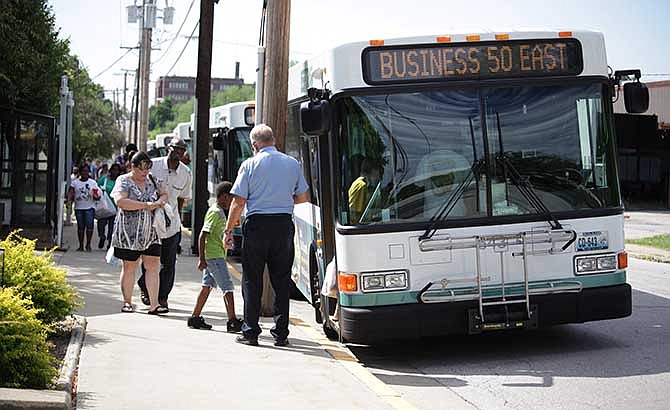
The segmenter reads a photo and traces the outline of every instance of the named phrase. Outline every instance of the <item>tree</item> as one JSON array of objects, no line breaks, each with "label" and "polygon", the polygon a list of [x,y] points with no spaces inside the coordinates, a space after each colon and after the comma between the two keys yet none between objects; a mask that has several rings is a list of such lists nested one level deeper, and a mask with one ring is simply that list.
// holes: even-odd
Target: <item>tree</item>
[{"label": "tree", "polygon": [[73,113],[73,159],[79,160],[85,157],[111,157],[114,149],[122,144],[122,137],[113,117],[113,109],[102,100],[103,88],[99,85],[92,82],[87,72],[80,63],[76,56],[70,55],[69,42],[58,38],[59,32],[55,27],[55,18],[47,0],[0,0],[0,106],[11,110],[18,109],[56,116],[59,112],[59,96],[60,78],[63,73],[68,75],[70,88],[74,94],[75,105]]},{"label": "tree", "polygon": [[66,67],[69,50],[69,42],[58,38],[58,32],[55,28],[55,18],[46,0],[0,0],[0,105],[10,109],[19,109],[52,115],[57,113],[59,94],[60,77]]},{"label": "tree", "polygon": [[244,84],[246,85],[237,86],[229,88],[221,92],[212,94],[210,106],[215,107],[234,102],[239,102],[251,100],[255,98],[255,86]]},{"label": "tree", "polygon": [[92,82],[87,71],[81,64],[76,56],[68,56],[68,66],[66,72],[69,78],[69,85],[74,95],[73,124],[73,161],[80,162],[88,157],[95,158],[110,158],[116,149],[121,147],[124,142],[123,137],[114,117],[114,109],[111,102],[100,97],[104,95],[103,87]]},{"label": "tree", "polygon": [[149,116],[149,129],[152,130],[156,128],[163,128],[167,122],[174,120],[174,116],[172,99],[169,96],[162,101],[157,104],[153,105],[150,109]]}]

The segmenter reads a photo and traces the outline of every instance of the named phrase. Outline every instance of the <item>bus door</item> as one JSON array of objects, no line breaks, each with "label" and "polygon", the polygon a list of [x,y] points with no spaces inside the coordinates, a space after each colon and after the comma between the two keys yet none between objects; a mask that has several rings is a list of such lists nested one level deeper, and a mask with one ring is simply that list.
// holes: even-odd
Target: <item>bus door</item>
[{"label": "bus door", "polygon": [[310,137],[305,137],[301,139],[299,158],[309,189],[309,202],[296,205],[294,212],[296,229],[294,240],[295,244],[295,258],[292,278],[300,292],[311,302],[312,297],[310,283],[310,271],[318,268],[317,242],[319,238],[321,227],[320,204],[320,180],[318,146],[318,138]]}]

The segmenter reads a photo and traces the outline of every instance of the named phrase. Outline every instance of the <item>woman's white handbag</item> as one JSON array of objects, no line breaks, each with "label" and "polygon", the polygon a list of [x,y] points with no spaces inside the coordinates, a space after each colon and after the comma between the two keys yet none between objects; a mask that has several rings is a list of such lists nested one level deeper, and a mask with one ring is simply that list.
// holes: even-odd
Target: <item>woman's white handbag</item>
[{"label": "woman's white handbag", "polygon": [[154,210],[153,222],[153,226],[159,238],[162,239],[170,237],[173,234],[169,234],[171,224],[173,223],[174,217],[173,209],[170,204],[165,204],[163,208],[158,208]]}]

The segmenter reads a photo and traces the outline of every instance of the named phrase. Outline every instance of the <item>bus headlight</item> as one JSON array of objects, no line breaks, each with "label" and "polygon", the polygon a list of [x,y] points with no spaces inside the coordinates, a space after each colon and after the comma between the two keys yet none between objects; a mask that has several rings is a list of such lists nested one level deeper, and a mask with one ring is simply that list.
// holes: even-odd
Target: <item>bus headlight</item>
[{"label": "bus headlight", "polygon": [[363,276],[363,291],[374,290],[379,290],[384,288],[384,275],[372,275],[368,276]]},{"label": "bus headlight", "polygon": [[373,292],[384,291],[399,290],[407,288],[407,272],[403,271],[393,271],[395,272],[372,273],[362,274],[362,292]]},{"label": "bus headlight", "polygon": [[584,274],[611,272],[617,270],[617,256],[613,254],[608,254],[604,255],[594,255],[575,258],[575,270],[577,275]]},{"label": "bus headlight", "polygon": [[592,257],[584,257],[586,258],[577,259],[577,264],[576,262],[577,269],[577,273],[591,272],[596,270],[596,258]]},{"label": "bus headlight", "polygon": [[406,276],[404,272],[402,273],[390,274],[385,276],[385,287],[391,289],[389,288],[398,289],[404,289],[406,286]]},{"label": "bus headlight", "polygon": [[607,255],[609,256],[599,257],[597,259],[597,269],[600,270],[616,270],[617,266],[617,257],[614,255]]}]

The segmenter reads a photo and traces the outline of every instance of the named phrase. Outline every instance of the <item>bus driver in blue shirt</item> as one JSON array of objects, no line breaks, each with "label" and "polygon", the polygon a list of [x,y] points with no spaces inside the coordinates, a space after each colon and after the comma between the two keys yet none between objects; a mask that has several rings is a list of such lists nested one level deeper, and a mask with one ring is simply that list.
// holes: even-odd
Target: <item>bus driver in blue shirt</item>
[{"label": "bus driver in blue shirt", "polygon": [[251,130],[250,137],[255,155],[243,162],[230,193],[234,195],[224,233],[226,246],[230,248],[233,244],[232,230],[239,222],[241,214],[246,207],[245,220],[243,225],[242,262],[243,274],[242,283],[244,302],[244,323],[242,327],[242,335],[237,337],[236,342],[254,346],[258,344],[258,335],[262,332],[258,322],[260,314],[264,268],[267,263],[271,283],[275,294],[273,309],[275,325],[271,330],[276,346],[288,346],[289,300],[290,277],[294,256],[294,235],[295,231],[292,217],[294,205],[308,201],[308,186],[297,160],[278,151],[275,146],[275,140],[272,129],[264,124],[258,124]]}]

